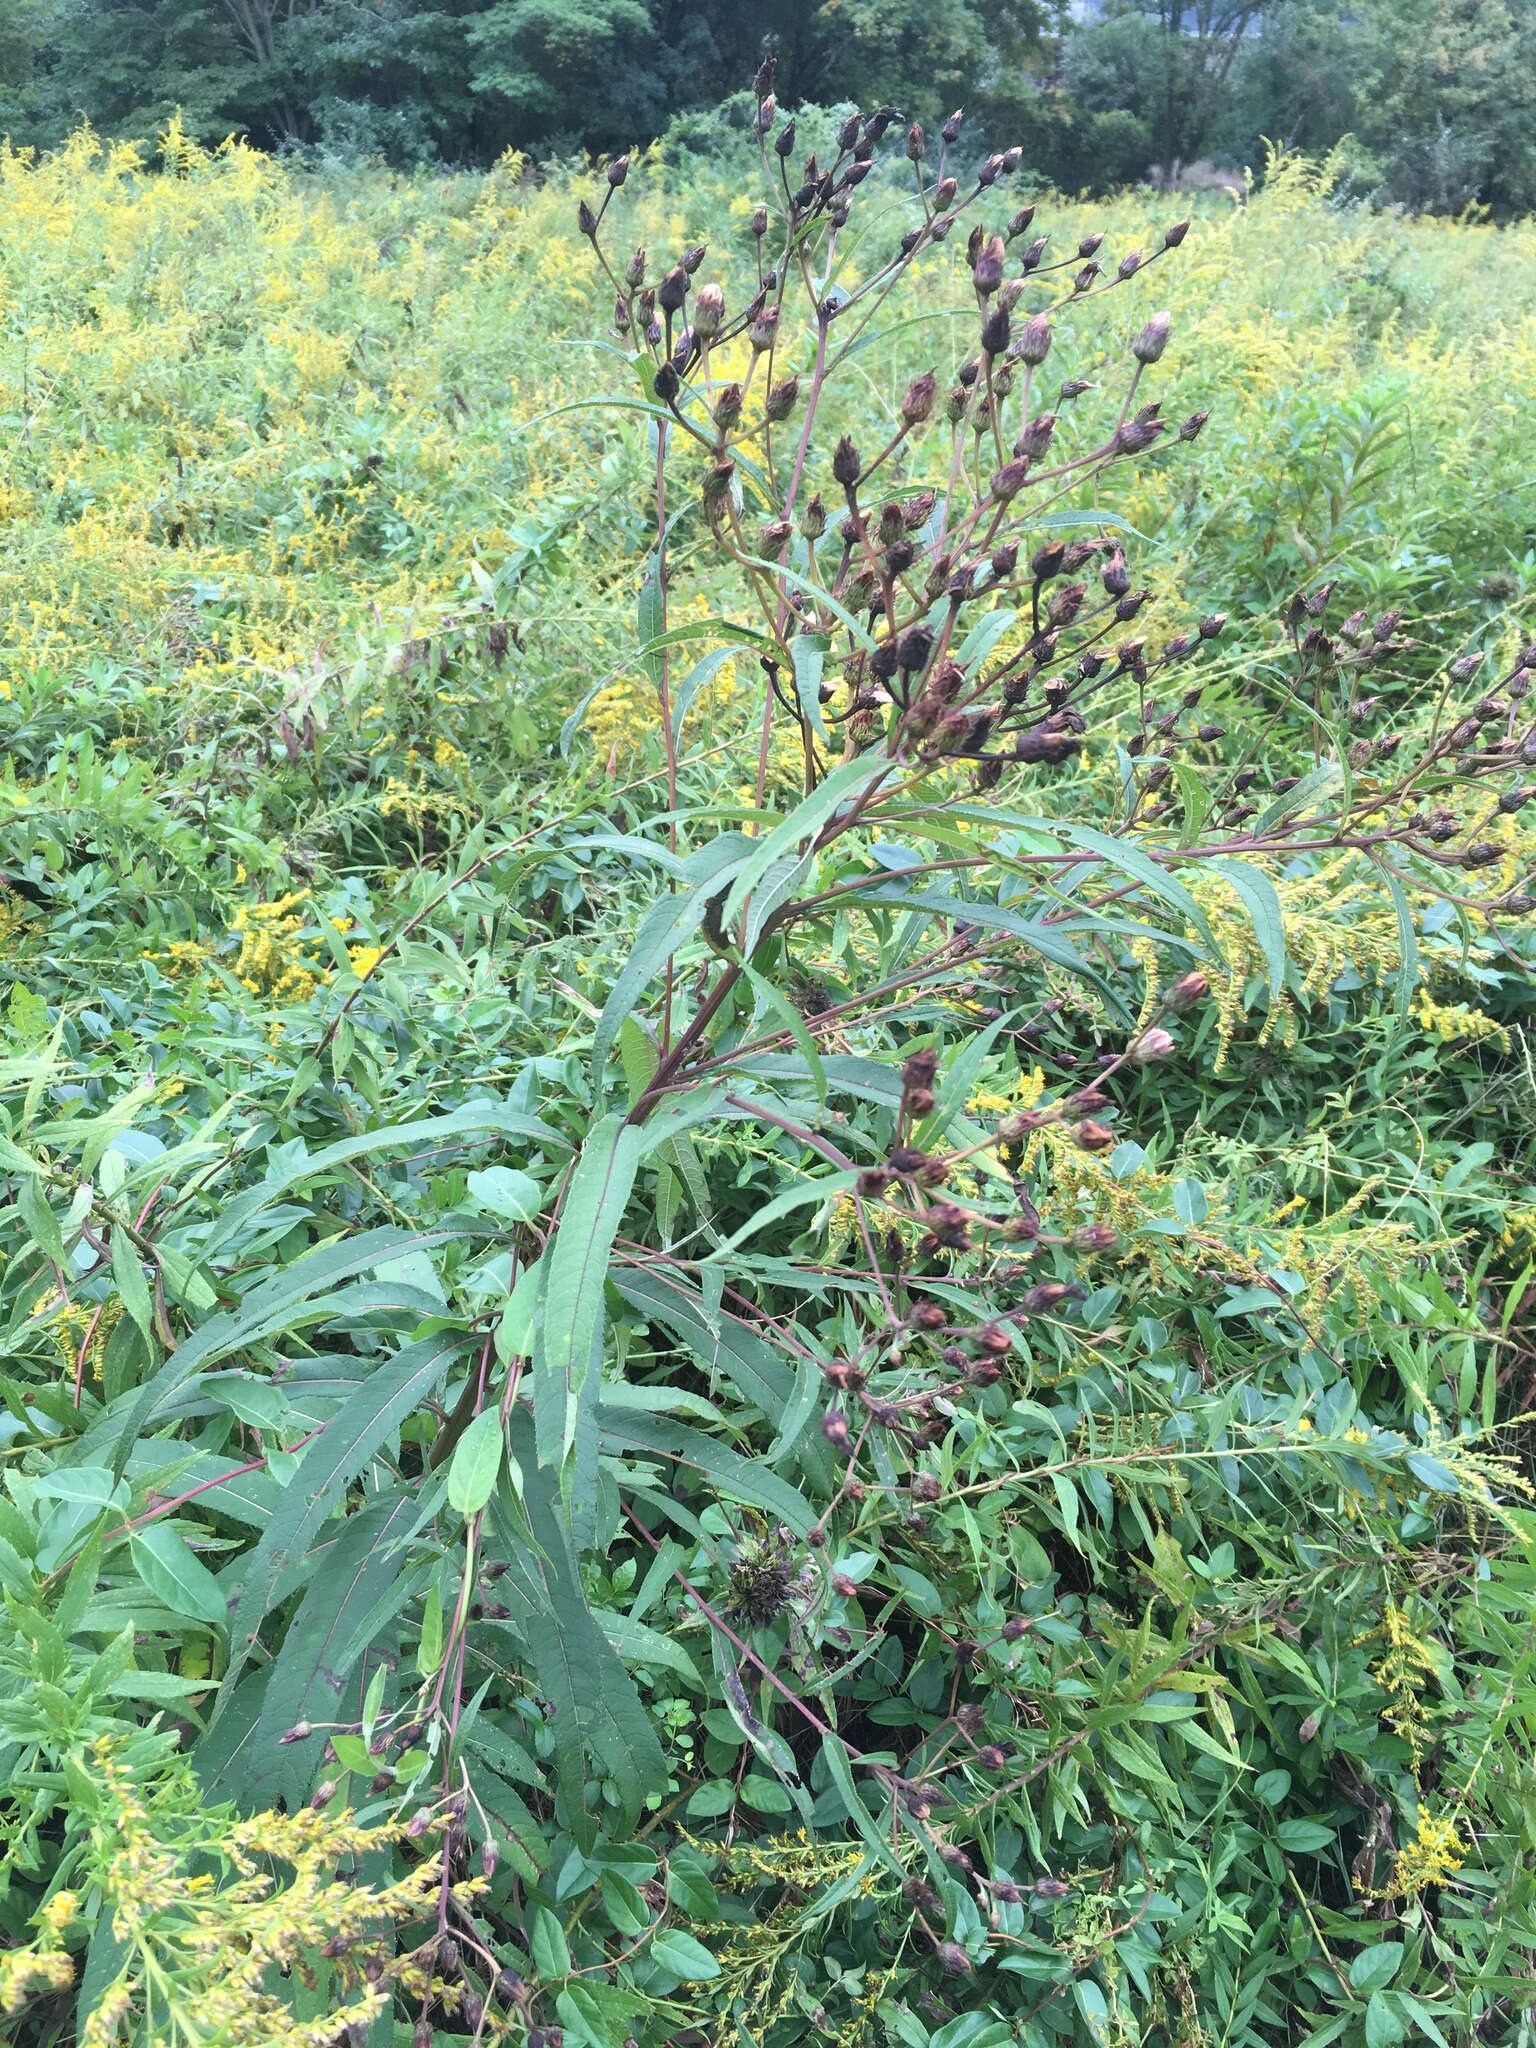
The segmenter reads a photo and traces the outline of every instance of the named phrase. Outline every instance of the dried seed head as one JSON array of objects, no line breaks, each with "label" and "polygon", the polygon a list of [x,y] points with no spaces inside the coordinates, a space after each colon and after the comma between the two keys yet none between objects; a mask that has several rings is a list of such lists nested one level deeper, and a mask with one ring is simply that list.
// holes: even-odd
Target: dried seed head
[{"label": "dried seed head", "polygon": [[840,1411],[832,1410],[826,1413],[822,1419],[821,1427],[824,1437],[835,1449],[846,1450],[851,1443],[851,1435],[847,1418]]},{"label": "dried seed head", "polygon": [[1201,619],[1198,630],[1200,638],[1208,640],[1219,637],[1227,621],[1227,613],[1214,613]]},{"label": "dried seed head", "polygon": [[978,1768],[991,1773],[999,1773],[1007,1767],[1007,1758],[1003,1750],[997,1744],[989,1744],[981,1747],[976,1751],[975,1762]]},{"label": "dried seed head", "polygon": [[860,474],[860,462],[857,450],[850,436],[844,434],[839,439],[834,452],[832,467],[835,481],[846,490],[856,485]]},{"label": "dried seed head", "polygon": [[952,144],[957,140],[960,133],[964,109],[957,109],[943,123],[941,133],[943,141],[947,144]]},{"label": "dried seed head", "polygon": [[1004,1623],[1000,1632],[1003,1640],[1010,1644],[1020,1641],[1027,1631],[1028,1623],[1020,1617],[1011,1617]]},{"label": "dried seed head", "polygon": [[683,264],[676,264],[666,273],[657,291],[657,302],[664,313],[675,314],[683,307],[690,287],[689,274]]},{"label": "dried seed head", "polygon": [[1518,786],[1506,792],[1499,798],[1497,807],[1500,812],[1506,814],[1517,812],[1525,807],[1536,795],[1536,786]]},{"label": "dried seed head", "polygon": [[929,1503],[937,1502],[942,1496],[942,1487],[940,1481],[931,1474],[919,1473],[912,1476],[909,1490],[914,1501]]}]

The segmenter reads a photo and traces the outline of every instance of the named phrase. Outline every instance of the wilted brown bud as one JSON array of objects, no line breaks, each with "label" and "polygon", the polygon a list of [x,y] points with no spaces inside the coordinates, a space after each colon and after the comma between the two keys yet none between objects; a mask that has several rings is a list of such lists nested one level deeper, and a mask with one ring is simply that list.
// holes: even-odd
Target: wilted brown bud
[{"label": "wilted brown bud", "polygon": [[1199,435],[1209,419],[1209,411],[1202,410],[1191,414],[1183,421],[1178,430],[1180,441],[1193,442]]},{"label": "wilted brown bud", "polygon": [[683,307],[689,290],[689,275],[684,266],[679,263],[667,272],[657,290],[657,301],[664,313],[676,313]]},{"label": "wilted brown bud", "polygon": [[1318,1712],[1310,1713],[1301,1723],[1297,1731],[1299,1743],[1308,1744],[1316,1737],[1320,1725],[1321,1717]]},{"label": "wilted brown bud", "polygon": [[1019,359],[1032,366],[1036,366],[1043,362],[1048,354],[1052,343],[1052,329],[1049,319],[1042,313],[1037,313],[1026,322],[1013,351]]},{"label": "wilted brown bud", "polygon": [[1045,1900],[1055,1900],[1067,1897],[1070,1887],[1057,1878],[1048,1876],[1037,1880],[1033,1888],[1036,1897]]},{"label": "wilted brown bud", "polygon": [[824,503],[819,493],[811,495],[802,509],[799,522],[801,534],[809,541],[818,540],[826,531],[827,515]]},{"label": "wilted brown bud", "polygon": [[777,423],[789,418],[798,400],[799,392],[799,381],[792,376],[775,384],[768,393],[765,402],[765,414],[770,421]]},{"label": "wilted brown bud", "polygon": [[1164,249],[1172,249],[1178,247],[1186,237],[1191,223],[1189,219],[1183,219],[1169,227],[1164,233],[1163,242]]},{"label": "wilted brown bud", "polygon": [[307,1739],[313,1731],[311,1724],[304,1720],[297,1722],[279,1738],[280,1744],[285,1745]]},{"label": "wilted brown bud", "polygon": [[1219,637],[1227,621],[1227,613],[1215,613],[1201,619],[1198,630],[1200,638],[1208,640]]},{"label": "wilted brown bud", "polygon": [[1114,1134],[1108,1127],[1092,1119],[1086,1119],[1077,1126],[1075,1134],[1078,1145],[1084,1150],[1095,1152],[1106,1150],[1115,1143]]},{"label": "wilted brown bud", "polygon": [[1499,797],[1497,808],[1499,812],[1507,814],[1518,812],[1536,796],[1536,786],[1514,787]]},{"label": "wilted brown bud", "polygon": [[953,1976],[962,1976],[968,1974],[972,1967],[965,1949],[956,1942],[946,1940],[937,1946],[935,1953],[946,1974]]},{"label": "wilted brown bud", "polygon": [[1133,419],[1124,422],[1116,429],[1113,439],[1113,448],[1117,454],[1135,454],[1144,452],[1153,445],[1161,433],[1167,430],[1167,423],[1159,420],[1147,420]]},{"label": "wilted brown bud", "polygon": [[856,447],[851,438],[845,434],[840,437],[835,449],[832,466],[834,479],[846,490],[856,485],[860,474],[860,462]]},{"label": "wilted brown bud", "polygon": [[942,1488],[938,1479],[931,1474],[915,1473],[910,1482],[910,1492],[913,1500],[928,1503],[936,1502],[941,1498]]},{"label": "wilted brown bud", "polygon": [[926,155],[926,145],[923,128],[920,123],[914,122],[909,128],[906,135],[905,148],[907,158],[914,163],[921,162]]},{"label": "wilted brown bud", "polygon": [[774,346],[780,318],[780,308],[775,304],[766,304],[756,314],[749,329],[748,340],[755,354],[766,352]]},{"label": "wilted brown bud", "polygon": [[578,204],[578,228],[581,236],[595,240],[598,226],[597,216],[586,200],[582,199]]},{"label": "wilted brown bud", "polygon": [[338,1788],[334,1780],[325,1780],[318,1787],[310,1802],[311,1809],[317,1812],[323,1810],[334,1796]]},{"label": "wilted brown bud", "polygon": [[1016,457],[995,471],[991,480],[991,495],[996,502],[1006,504],[1016,496],[1026,481],[1029,464],[1024,458]]},{"label": "wilted brown bud", "polygon": [[1030,421],[1015,443],[1015,455],[1030,465],[1040,459],[1048,449],[1056,427],[1056,415],[1046,411]]},{"label": "wilted brown bud", "polygon": [[1079,1226],[1073,1233],[1072,1240],[1074,1248],[1088,1253],[1112,1248],[1117,1243],[1117,1234],[1110,1226],[1099,1224]]}]

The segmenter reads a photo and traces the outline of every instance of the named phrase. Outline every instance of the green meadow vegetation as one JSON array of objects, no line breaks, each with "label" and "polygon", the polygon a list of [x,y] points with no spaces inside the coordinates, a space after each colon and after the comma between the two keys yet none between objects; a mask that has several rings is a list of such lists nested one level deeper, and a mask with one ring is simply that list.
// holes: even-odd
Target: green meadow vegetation
[{"label": "green meadow vegetation", "polygon": [[1068,202],[956,131],[813,107],[787,121],[763,76],[746,125],[625,161],[466,175],[311,171],[169,129],[151,151],[78,134],[49,156],[0,158],[0,1253],[0,2011],[17,2046],[514,2043],[516,2048],[1464,2048],[1533,2042],[1536,1887],[1536,1180],[1531,1052],[1536,772],[1536,228],[1372,212],[1346,197],[1341,161],[1275,157],[1248,192]]}]

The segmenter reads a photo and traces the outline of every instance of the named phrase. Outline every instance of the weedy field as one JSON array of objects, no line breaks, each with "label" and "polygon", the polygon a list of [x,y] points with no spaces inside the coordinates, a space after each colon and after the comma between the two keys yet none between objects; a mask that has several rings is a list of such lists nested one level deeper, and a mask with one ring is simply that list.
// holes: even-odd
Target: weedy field
[{"label": "weedy field", "polygon": [[0,958],[7,1037],[0,1069],[0,2002],[16,2044],[527,2043],[529,2048],[855,2048],[1384,2048],[1535,2040],[1536,1188],[1531,1053],[1536,767],[1536,229],[1412,221],[1334,204],[1330,166],[1277,160],[1250,196],[1077,205],[1033,190],[1026,169],[842,110],[785,120],[760,98],[763,145],[542,174],[327,178],[183,137],[0,160]]}]

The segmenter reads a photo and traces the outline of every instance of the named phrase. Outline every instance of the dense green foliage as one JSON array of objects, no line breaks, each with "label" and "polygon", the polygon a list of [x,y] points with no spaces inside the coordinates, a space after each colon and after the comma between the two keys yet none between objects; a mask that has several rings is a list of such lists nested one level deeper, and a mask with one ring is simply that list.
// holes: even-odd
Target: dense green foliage
[{"label": "dense green foliage", "polygon": [[[864,179],[835,280],[815,192],[790,224],[816,286],[752,349],[757,196],[689,163],[629,178],[323,181],[166,137],[166,175],[89,148],[5,172],[5,488],[0,1286],[0,1996],[17,2042],[743,2043],[998,2048],[1525,2042],[1536,1961],[1531,1342],[1529,687],[1536,546],[1524,484],[1536,357],[1531,234],[1373,217],[1292,160],[1245,210],[1218,198],[1165,250],[1169,208],[1042,209],[986,284],[984,365],[967,228],[1004,229],[1017,199],[989,182],[942,242],[900,167]],[[642,241],[673,333],[718,275],[727,307],[708,356],[657,360],[638,290],[621,314],[571,219],[580,199],[616,269]],[[1049,458],[997,485],[1034,390],[1060,414]],[[1059,309],[1047,364],[1007,353],[1046,304]],[[708,241],[689,294],[672,266]]]},{"label": "dense green foliage", "polygon": [[1502,216],[1536,209],[1536,148],[1523,107],[1536,56],[1536,14],[1503,0],[1245,0],[1176,8],[1164,0],[1112,0],[1089,21],[1045,0],[759,0],[727,7],[704,0],[100,0],[4,0],[0,7],[0,122],[15,145],[55,146],[83,117],[111,136],[150,134],[178,110],[189,133],[210,144],[232,132],[331,161],[490,163],[508,148],[535,155],[632,147],[719,104],[771,48],[785,102],[892,104],[928,120],[967,102],[971,148],[1021,146],[1032,174],[1067,191],[1103,193],[1166,166],[1213,158],[1237,173],[1262,166],[1268,144],[1321,154],[1345,140],[1356,189],[1381,202],[1455,214],[1478,203]]}]

